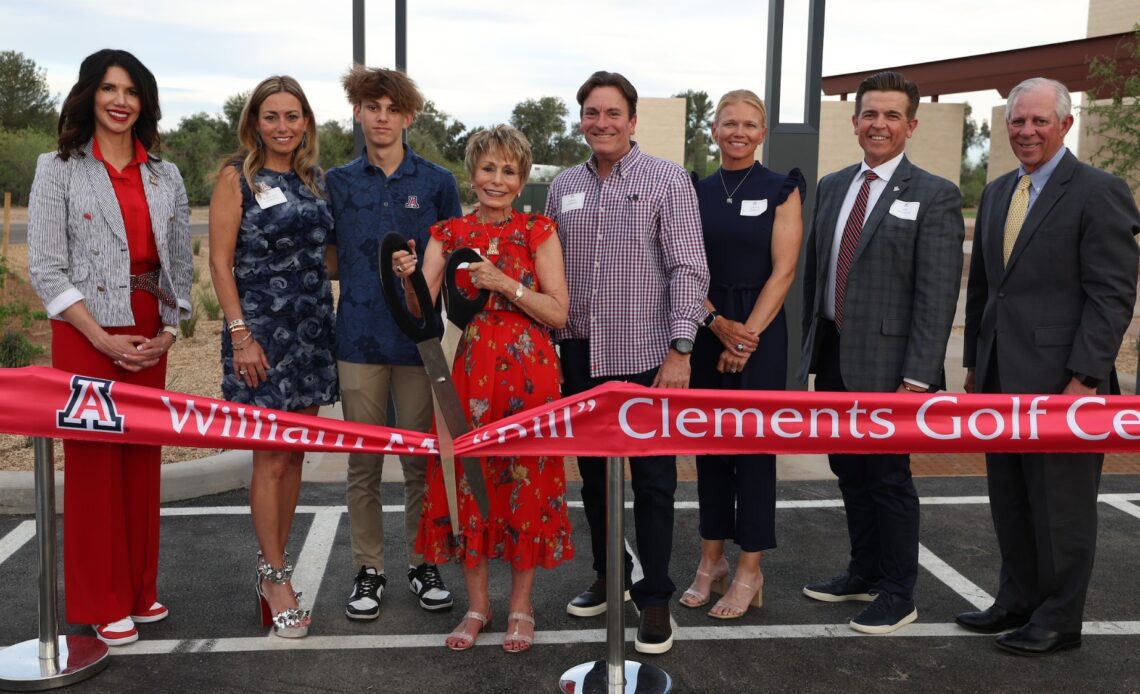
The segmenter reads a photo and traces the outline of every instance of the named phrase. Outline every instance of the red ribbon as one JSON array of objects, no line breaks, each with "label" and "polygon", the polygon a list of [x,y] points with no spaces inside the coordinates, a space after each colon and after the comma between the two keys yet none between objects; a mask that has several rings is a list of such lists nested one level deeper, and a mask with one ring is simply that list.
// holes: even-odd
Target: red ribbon
[{"label": "red ribbon", "polygon": [[[608,383],[589,391],[502,419],[456,439],[457,456],[575,455],[614,456],[693,454],[872,452],[1127,452],[1140,450],[1140,396],[1003,395],[858,393],[652,389],[625,383]],[[0,370],[0,432],[47,437],[212,448],[293,450],[437,455],[434,435],[290,413],[72,374],[44,367]]]}]

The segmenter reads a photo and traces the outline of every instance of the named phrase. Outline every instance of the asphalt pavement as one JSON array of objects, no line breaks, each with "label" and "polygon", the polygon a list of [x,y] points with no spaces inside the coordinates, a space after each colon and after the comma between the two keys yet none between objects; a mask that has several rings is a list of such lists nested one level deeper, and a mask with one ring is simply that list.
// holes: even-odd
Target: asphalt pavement
[{"label": "asphalt pavement", "polygon": [[[243,489],[164,506],[159,589],[172,614],[165,622],[140,626],[140,642],[113,649],[110,667],[92,679],[68,689],[77,692],[336,692],[359,691],[554,692],[564,670],[605,656],[605,617],[578,619],[565,614],[565,602],[592,581],[587,530],[576,483],[569,492],[577,558],[553,571],[539,571],[534,598],[539,639],[528,654],[502,652],[509,573],[499,561],[492,566],[493,623],[472,651],[457,654],[444,649],[443,640],[460,618],[465,602],[461,571],[453,564],[442,568],[458,602],[450,613],[421,612],[402,579],[401,490],[399,483],[385,483],[389,586],[377,622],[350,622],[342,614],[353,576],[342,483],[306,483],[289,549],[299,560],[294,583],[315,615],[310,637],[292,641],[267,635],[256,619],[253,569],[255,546]],[[640,656],[631,646],[637,619],[633,606],[626,606],[627,657],[656,665],[670,674],[678,692],[832,691],[1140,691],[1140,607],[1134,595],[1140,569],[1140,475],[1109,475],[1103,479],[1098,555],[1085,615],[1083,648],[1042,659],[1025,659],[998,651],[990,637],[972,634],[952,624],[957,612],[988,606],[996,586],[998,559],[982,478],[919,478],[917,482],[922,499],[921,569],[916,594],[919,621],[889,636],[862,636],[845,626],[861,605],[816,603],[800,594],[803,583],[835,574],[846,565],[847,543],[841,503],[833,481],[790,481],[779,483],[778,548],[765,555],[764,607],[728,623],[673,603],[672,614],[678,626],[675,648],[663,656]],[[0,585],[4,586],[5,617],[0,622],[0,643],[9,644],[36,637],[36,551],[33,520],[27,516],[0,516]],[[679,593],[688,585],[699,556],[694,482],[682,482],[678,489],[672,576]],[[91,633],[85,626],[62,626],[64,632]]]}]

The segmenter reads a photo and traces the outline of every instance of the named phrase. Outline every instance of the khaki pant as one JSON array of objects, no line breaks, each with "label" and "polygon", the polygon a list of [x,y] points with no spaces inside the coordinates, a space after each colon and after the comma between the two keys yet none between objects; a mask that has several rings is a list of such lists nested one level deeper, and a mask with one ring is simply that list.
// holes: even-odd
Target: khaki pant
[{"label": "khaki pant", "polygon": [[[344,420],[385,426],[387,422],[387,410],[390,393],[395,406],[395,427],[420,432],[429,431],[432,420],[432,400],[429,379],[423,366],[400,366],[361,364],[337,361]],[[349,453],[346,498],[349,519],[354,566],[368,566],[384,572],[384,525],[380,490],[383,456],[375,454]],[[406,551],[409,564],[417,567],[423,561],[422,556],[415,553],[415,545],[425,492],[426,459],[418,456],[400,456],[404,480],[405,503],[404,526]]]}]

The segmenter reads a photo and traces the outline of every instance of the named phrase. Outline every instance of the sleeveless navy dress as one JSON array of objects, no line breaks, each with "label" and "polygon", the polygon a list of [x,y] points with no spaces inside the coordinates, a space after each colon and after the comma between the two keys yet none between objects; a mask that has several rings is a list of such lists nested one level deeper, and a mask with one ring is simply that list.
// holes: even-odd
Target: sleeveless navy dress
[{"label": "sleeveless navy dress", "polygon": [[334,349],[334,313],[331,286],[325,266],[326,239],[333,222],[327,199],[314,194],[293,171],[283,173],[262,169],[253,179],[266,190],[276,187],[283,193],[287,201],[262,210],[243,176],[239,176],[242,195],[243,213],[235,250],[234,273],[245,322],[264,351],[270,365],[267,381],[252,389],[233,372],[231,339],[225,329],[222,338],[223,396],[230,401],[289,411],[333,403],[337,400],[338,386]]}]

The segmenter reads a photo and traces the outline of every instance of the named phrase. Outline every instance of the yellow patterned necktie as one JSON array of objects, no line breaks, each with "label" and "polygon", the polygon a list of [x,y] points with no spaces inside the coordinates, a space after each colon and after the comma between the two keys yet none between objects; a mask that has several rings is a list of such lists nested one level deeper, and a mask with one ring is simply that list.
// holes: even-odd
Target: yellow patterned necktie
[{"label": "yellow patterned necktie", "polygon": [[1022,175],[1019,180],[1011,200],[1004,229],[1003,246],[1003,265],[1008,264],[1009,258],[1027,214],[1029,199],[1029,189],[1031,182],[1029,175]]}]

